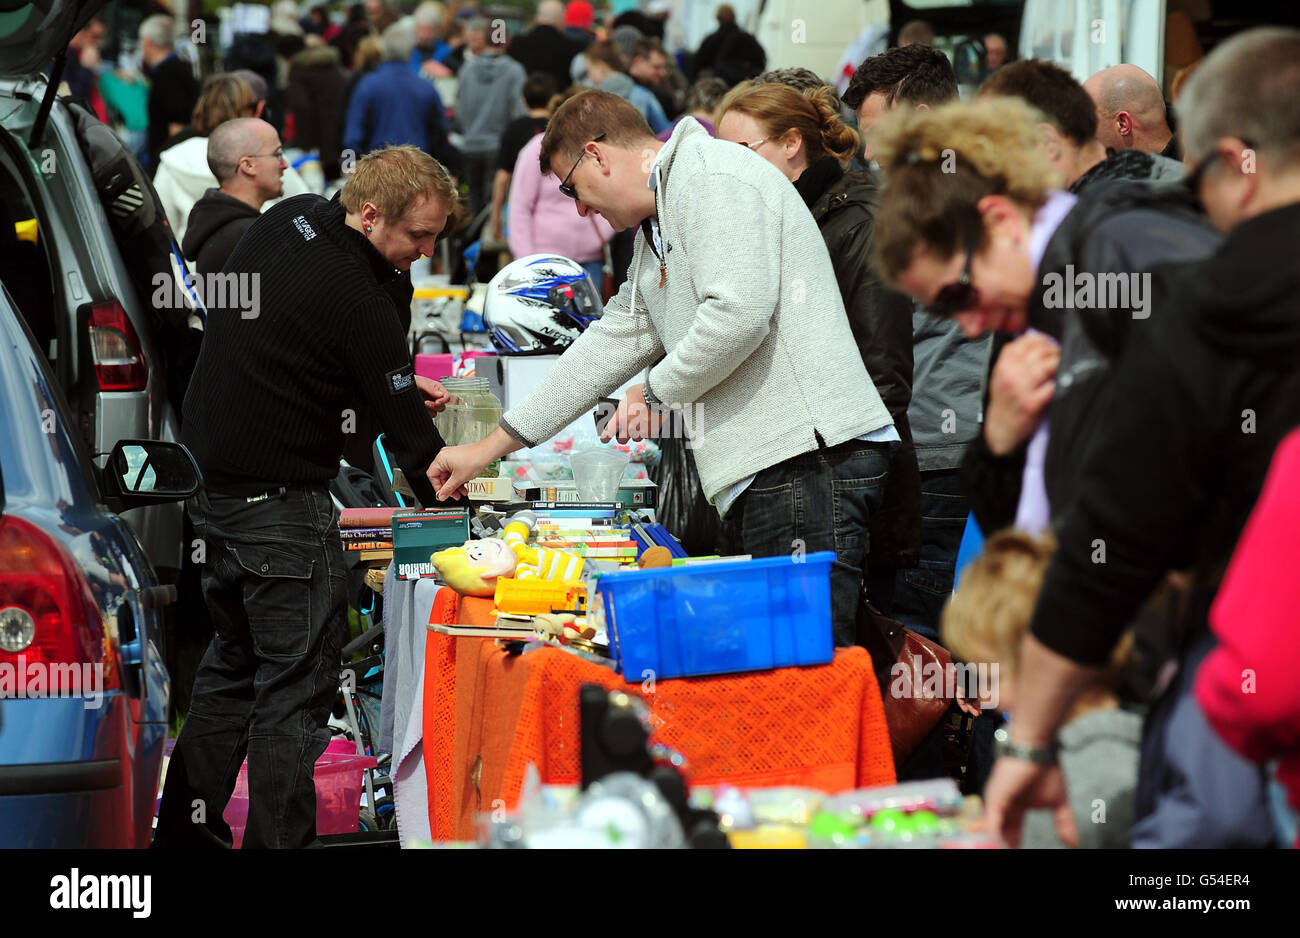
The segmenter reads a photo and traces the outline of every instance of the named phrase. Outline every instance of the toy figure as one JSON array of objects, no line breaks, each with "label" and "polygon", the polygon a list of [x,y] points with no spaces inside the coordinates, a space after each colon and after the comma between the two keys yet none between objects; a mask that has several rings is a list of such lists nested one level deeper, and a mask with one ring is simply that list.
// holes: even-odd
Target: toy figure
[{"label": "toy figure", "polygon": [[431,561],[443,581],[460,595],[494,596],[497,577],[509,577],[515,573],[517,564],[516,554],[504,540],[493,538],[469,541],[459,547],[445,549],[432,555]]},{"label": "toy figure", "polygon": [[580,581],[585,561],[581,556],[557,549],[533,547],[527,543],[536,523],[536,514],[525,509],[515,514],[504,530],[504,539],[512,548],[519,563],[515,573],[516,578],[538,577],[549,580]]},{"label": "toy figure", "polygon": [[536,514],[525,510],[515,514],[504,530],[504,539],[471,540],[461,547],[451,548],[432,554],[431,561],[445,583],[462,595],[495,596],[497,578],[501,577],[536,578],[551,580],[580,581],[585,561],[581,556],[561,550],[533,547],[527,543],[536,522]]}]

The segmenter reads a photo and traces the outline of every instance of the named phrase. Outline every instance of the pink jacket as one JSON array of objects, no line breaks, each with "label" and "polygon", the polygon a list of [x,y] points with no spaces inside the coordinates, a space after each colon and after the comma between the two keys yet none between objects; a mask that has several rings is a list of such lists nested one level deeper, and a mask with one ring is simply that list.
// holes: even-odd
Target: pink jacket
[{"label": "pink jacket", "polygon": [[575,202],[562,194],[558,188],[559,181],[551,175],[543,176],[540,171],[539,158],[542,136],[538,133],[521,150],[513,172],[509,195],[508,216],[508,242],[511,253],[517,258],[540,253],[558,254],[580,263],[598,260],[603,256],[603,246],[615,233],[603,217],[590,216],[585,218],[578,215]]},{"label": "pink jacket", "polygon": [[1277,780],[1287,789],[1291,806],[1300,811],[1300,682],[1295,679],[1295,668],[1300,662],[1300,628],[1296,627],[1300,601],[1300,430],[1295,430],[1280,443],[1258,502],[1244,529],[1211,611],[1210,623],[1221,644],[1204,659],[1196,679],[1196,696],[1212,727],[1231,748],[1257,764],[1278,758]]}]

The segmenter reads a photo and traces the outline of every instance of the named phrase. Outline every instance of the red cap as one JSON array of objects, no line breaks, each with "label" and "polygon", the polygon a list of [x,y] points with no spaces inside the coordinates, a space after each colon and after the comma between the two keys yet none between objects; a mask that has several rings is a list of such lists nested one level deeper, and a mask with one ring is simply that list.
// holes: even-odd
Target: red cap
[{"label": "red cap", "polygon": [[572,0],[565,7],[564,22],[566,26],[590,30],[594,22],[594,10],[592,4],[586,0]]}]

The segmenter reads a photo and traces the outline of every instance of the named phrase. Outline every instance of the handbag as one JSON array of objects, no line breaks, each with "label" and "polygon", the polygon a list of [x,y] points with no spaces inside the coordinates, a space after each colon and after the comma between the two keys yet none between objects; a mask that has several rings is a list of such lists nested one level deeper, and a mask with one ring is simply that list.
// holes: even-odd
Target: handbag
[{"label": "handbag", "polygon": [[[944,717],[956,697],[948,695],[950,683],[947,677],[952,658],[946,649],[878,611],[864,596],[859,605],[857,624],[858,643],[870,654],[882,697],[895,765],[901,765]],[[928,675],[932,679],[936,671],[943,676],[938,695],[928,696],[923,693]],[[910,691],[896,694],[894,689]]]}]

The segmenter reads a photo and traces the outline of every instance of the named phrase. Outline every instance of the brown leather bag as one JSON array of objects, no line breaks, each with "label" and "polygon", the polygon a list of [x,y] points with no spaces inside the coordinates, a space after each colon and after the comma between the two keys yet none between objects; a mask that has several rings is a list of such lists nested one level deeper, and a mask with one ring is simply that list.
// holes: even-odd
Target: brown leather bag
[{"label": "brown leather bag", "polygon": [[[858,643],[869,651],[882,696],[896,766],[901,765],[946,714],[955,699],[946,695],[948,689],[947,670],[952,661],[951,655],[941,646],[879,612],[864,597],[860,602],[857,626]],[[923,694],[927,665],[932,676],[935,665],[942,669],[945,679],[942,683],[943,696],[927,696]],[[895,696],[890,689],[899,686],[911,688],[910,694]],[[908,669],[907,682],[896,664]]]}]

